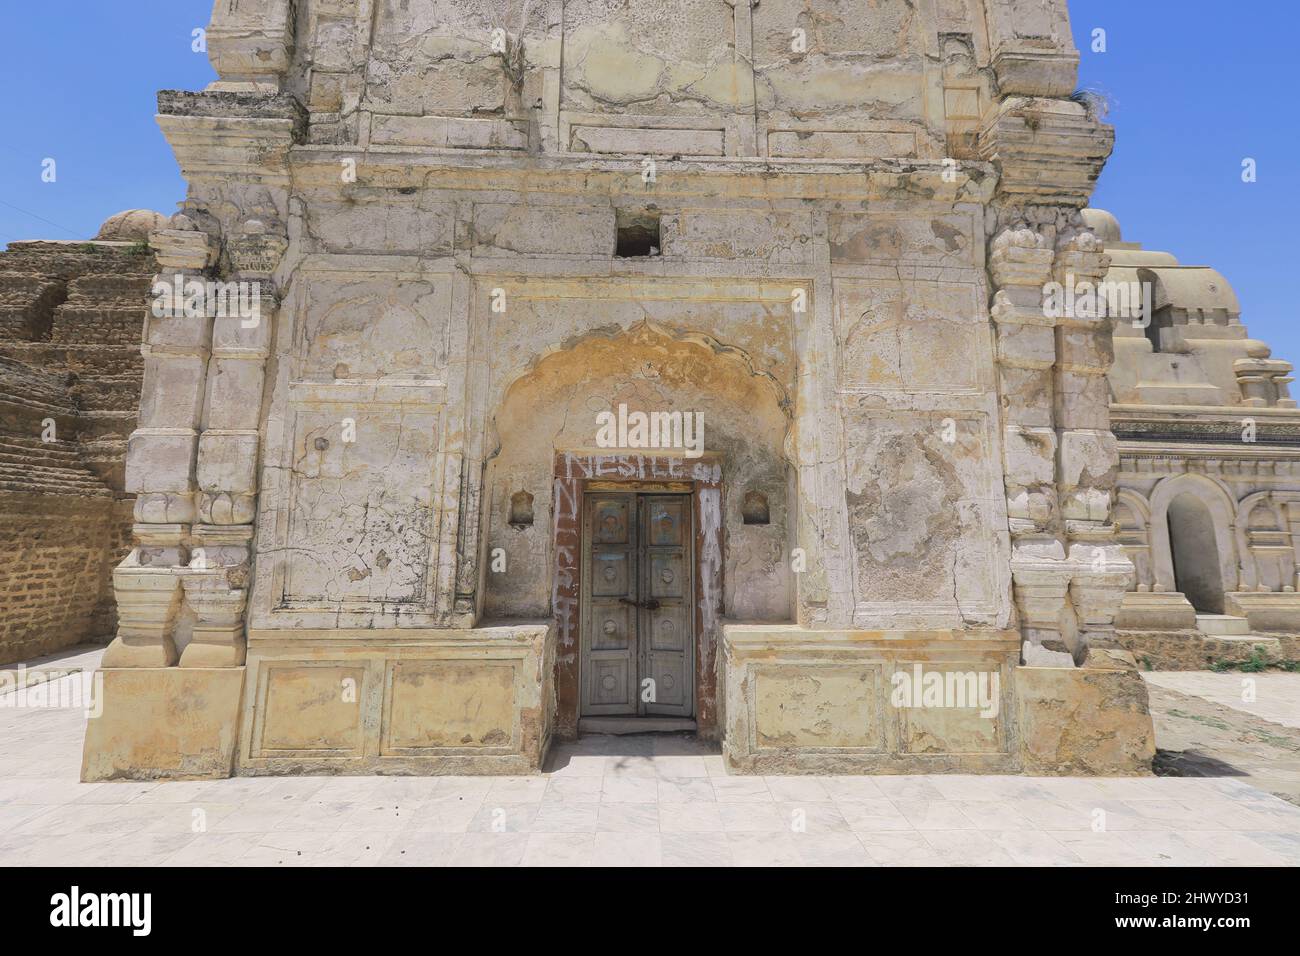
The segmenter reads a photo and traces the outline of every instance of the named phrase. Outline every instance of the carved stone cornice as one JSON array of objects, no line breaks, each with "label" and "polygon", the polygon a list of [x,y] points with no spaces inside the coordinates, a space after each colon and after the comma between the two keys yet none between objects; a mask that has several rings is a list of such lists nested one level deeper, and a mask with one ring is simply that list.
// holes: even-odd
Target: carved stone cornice
[{"label": "carved stone cornice", "polygon": [[192,184],[204,182],[235,182],[288,186],[288,150],[306,139],[306,114],[300,104],[288,94],[162,91],[158,96],[159,114],[155,117],[172,147],[185,178]]},{"label": "carved stone cornice", "polygon": [[1119,440],[1131,442],[1220,445],[1227,446],[1224,451],[1235,452],[1253,445],[1268,445],[1300,448],[1300,423],[1276,423],[1257,421],[1254,428],[1254,440],[1246,444],[1242,439],[1242,419],[1249,416],[1250,409],[1243,409],[1243,415],[1237,419],[1225,421],[1112,421],[1112,430]]},{"label": "carved stone cornice", "polygon": [[1082,208],[1087,205],[1101,171],[1113,148],[1115,130],[1094,118],[1083,104],[1064,99],[1010,97],[1001,101],[980,132],[978,146],[980,158],[995,164],[999,168],[998,200],[1016,203],[1029,203]]}]

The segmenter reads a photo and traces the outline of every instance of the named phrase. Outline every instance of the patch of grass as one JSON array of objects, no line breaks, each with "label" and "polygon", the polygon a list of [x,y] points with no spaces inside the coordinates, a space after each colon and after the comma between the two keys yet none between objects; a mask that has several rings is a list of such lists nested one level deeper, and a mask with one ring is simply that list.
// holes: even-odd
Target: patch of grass
[{"label": "patch of grass", "polygon": [[1257,739],[1261,742],[1267,745],[1293,751],[1297,749],[1296,744],[1291,740],[1282,736],[1261,731],[1255,730],[1251,732],[1257,737]]},{"label": "patch of grass", "polygon": [[1238,671],[1245,673],[1258,673],[1273,669],[1293,672],[1300,671],[1300,661],[1278,661],[1270,658],[1261,646],[1256,645],[1252,649],[1250,657],[1244,661],[1218,660],[1210,661],[1209,670],[1219,673]]},{"label": "patch of grass", "polygon": [[1241,671],[1249,673],[1256,673],[1261,672],[1269,668],[1273,663],[1264,653],[1262,648],[1257,646],[1252,649],[1252,653],[1250,659],[1241,665]]},{"label": "patch of grass", "polygon": [[1170,716],[1191,720],[1223,731],[1230,731],[1231,727],[1228,724],[1217,718],[1201,716],[1175,709],[1172,709],[1166,712]]}]

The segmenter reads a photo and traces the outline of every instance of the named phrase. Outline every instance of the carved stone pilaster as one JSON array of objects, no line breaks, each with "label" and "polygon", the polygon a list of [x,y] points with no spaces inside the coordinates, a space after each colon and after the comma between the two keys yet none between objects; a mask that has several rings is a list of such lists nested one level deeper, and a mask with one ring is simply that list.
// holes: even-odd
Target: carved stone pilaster
[{"label": "carved stone pilaster", "polygon": [[251,218],[226,243],[232,271],[231,285],[240,306],[214,318],[212,366],[203,417],[204,428],[198,443],[199,526],[194,529],[195,555],[183,577],[186,603],[196,616],[191,641],[180,658],[181,667],[242,667],[246,656],[245,620],[260,453],[259,429],[265,374],[278,298],[271,278],[288,244],[280,224]]},{"label": "carved stone pilaster", "polygon": [[134,530],[138,544],[113,573],[114,589],[118,607],[118,632],[104,654],[101,667],[108,668],[168,667],[176,664],[177,656],[173,633],[177,616],[181,607],[181,582],[176,569],[186,560],[187,552],[183,544],[188,528],[183,525],[137,525]]},{"label": "carved stone pilaster", "polygon": [[991,244],[990,271],[996,290],[991,311],[996,330],[999,391],[1003,411],[1004,457],[1004,478],[1012,536],[1041,534],[1055,525],[1057,509],[1055,478],[1056,436],[1053,427],[1054,322],[1043,308],[1043,289],[1049,278],[1054,254],[1043,236],[1025,224],[1019,224],[998,234]]},{"label": "carved stone pilaster", "polygon": [[214,6],[211,24],[207,32],[209,58],[219,77],[208,89],[227,91],[278,92],[290,65],[294,46],[293,25],[294,0],[218,0]]},{"label": "carved stone pilaster", "polygon": [[1022,640],[1022,658],[1025,665],[1073,667],[1078,640],[1078,630],[1068,596],[1070,572],[1061,543],[1056,539],[1044,536],[1036,539],[1022,539],[1014,544],[1012,560],[1013,592],[1020,623]]},{"label": "carved stone pilaster", "polygon": [[[1073,572],[1070,593],[1081,635],[1081,647],[1113,638],[1115,615],[1136,571],[1120,543],[1118,529],[1111,523],[1120,461],[1117,441],[1110,427],[1108,374],[1114,359],[1112,339],[1115,319],[1109,313],[1110,305],[1100,296],[1075,300],[1094,303],[1092,310],[1076,308],[1057,322],[1057,386],[1061,400],[1056,411],[1060,448],[1058,480]],[[1062,285],[1072,284],[1086,292],[1098,289],[1111,265],[1100,240],[1076,220],[1058,235],[1055,277]]]},{"label": "carved stone pilaster", "polygon": [[184,589],[185,604],[195,615],[189,644],[185,648],[179,661],[180,667],[236,667],[245,664],[246,644],[244,623],[249,575],[251,526],[231,528],[200,525],[194,531],[195,547],[189,567],[180,574]]},{"label": "carved stone pilaster", "polygon": [[1073,91],[1079,57],[1072,40],[1066,0],[986,0],[985,9],[994,69],[1000,89],[1005,94],[1052,97],[1066,97]]},{"label": "carved stone pilaster", "polygon": [[211,332],[202,293],[195,295],[193,283],[203,283],[216,254],[215,242],[181,215],[149,239],[163,271],[156,279],[142,345],[145,368],[138,425],[128,441],[125,490],[135,493],[135,547],[114,573],[114,589],[119,608],[118,634],[104,655],[104,667],[165,667],[177,663],[173,630],[181,605],[180,570],[189,559],[189,535],[195,516],[195,465]]},{"label": "carved stone pilaster", "polygon": [[1072,666],[1076,631],[1068,602],[1069,574],[1063,546],[1054,533],[1060,521],[1056,481],[1057,438],[1054,426],[1054,321],[1044,306],[1044,290],[1050,278],[1055,253],[1043,234],[1021,221],[1000,232],[990,244],[989,270],[996,290],[991,312],[996,328],[999,396],[1002,409],[1004,463],[1003,470],[1013,551],[1011,565],[1014,597],[1022,634],[1024,662],[1054,666]]},{"label": "carved stone pilaster", "polygon": [[1063,0],[991,0],[986,9],[1001,99],[987,112],[979,136],[979,154],[998,168],[996,201],[1002,223],[1015,223],[993,238],[989,269],[996,290],[991,312],[997,328],[1000,396],[1003,409],[1006,484],[1013,545],[1012,573],[1027,665],[1070,666],[1084,658],[1089,635],[1106,632],[1132,569],[1109,524],[1119,456],[1108,418],[1111,327],[1105,316],[1052,308],[1050,290],[1073,293],[1078,282],[1097,283],[1108,267],[1102,244],[1082,226],[1078,210],[1086,205],[1113,144],[1113,130],[1101,123],[1088,105],[1068,98],[1074,87],[1077,62]]}]

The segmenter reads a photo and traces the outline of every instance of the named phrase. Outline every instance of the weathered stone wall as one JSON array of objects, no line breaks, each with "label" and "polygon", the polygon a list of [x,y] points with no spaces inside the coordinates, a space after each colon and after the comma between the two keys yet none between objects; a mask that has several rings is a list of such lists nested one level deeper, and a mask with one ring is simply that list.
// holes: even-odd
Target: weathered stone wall
[{"label": "weathered stone wall", "polygon": [[0,575],[0,663],[23,659],[82,642],[111,639],[117,620],[111,581],[112,571],[130,549],[131,499],[122,491],[126,440],[135,423],[141,385],[140,333],[155,262],[142,242],[107,241],[82,243],[48,242],[13,243],[0,256],[0,544],[7,557]]},{"label": "weathered stone wall", "polygon": [[23,660],[88,640],[106,640],[114,633],[116,621],[112,612],[111,571],[124,552],[113,552],[114,525],[122,519],[111,509],[111,499],[61,495],[0,493],[0,548],[6,556],[0,574],[0,663]]}]

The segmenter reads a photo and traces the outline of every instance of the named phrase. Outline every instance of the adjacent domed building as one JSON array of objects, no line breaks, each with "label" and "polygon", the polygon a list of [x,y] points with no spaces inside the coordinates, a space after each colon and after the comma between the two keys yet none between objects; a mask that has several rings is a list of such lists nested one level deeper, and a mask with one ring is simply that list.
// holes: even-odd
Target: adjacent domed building
[{"label": "adjacent domed building", "polygon": [[140,209],[120,212],[108,218],[102,225],[95,239],[101,241],[148,242],[150,234],[166,226],[168,217],[154,211]]},{"label": "adjacent domed building", "polygon": [[1300,606],[1296,576],[1300,521],[1300,414],[1290,393],[1292,363],[1273,358],[1269,345],[1249,337],[1238,301],[1228,281],[1213,268],[1181,265],[1173,255],[1123,241],[1116,218],[1096,209],[1083,214],[1099,237],[1104,236],[1111,267],[1102,281],[1117,290],[1137,289],[1147,296],[1148,315],[1114,323],[1115,360],[1110,372],[1112,429],[1119,440],[1120,468],[1115,519],[1136,572],[1117,619],[1121,641],[1151,667],[1204,667],[1261,653],[1274,659],[1296,659]]}]

